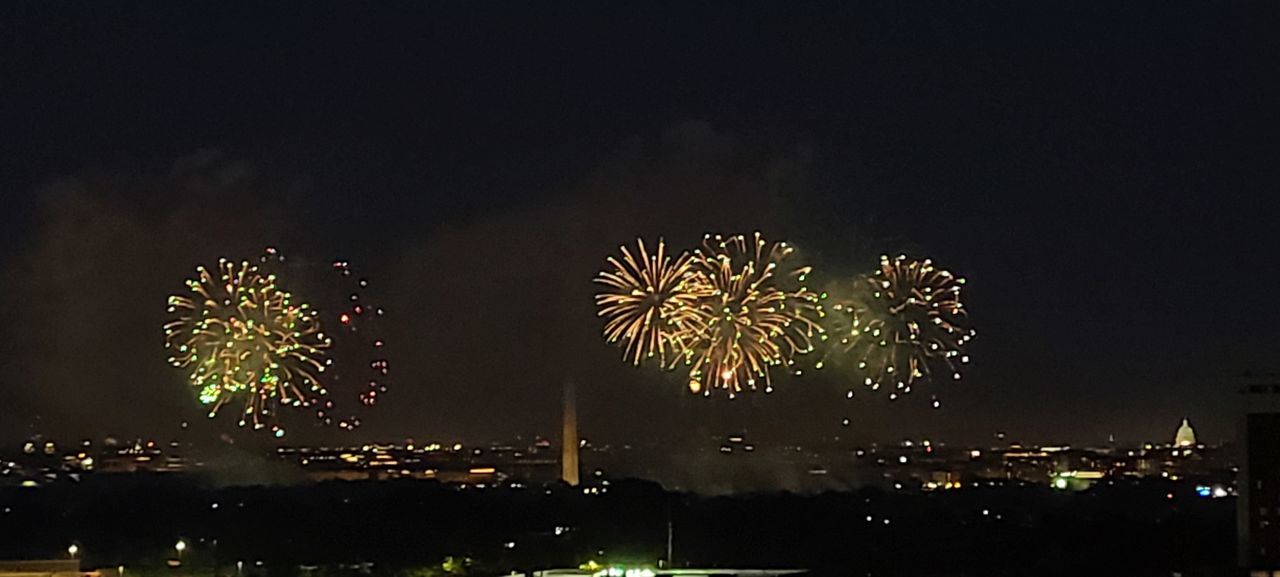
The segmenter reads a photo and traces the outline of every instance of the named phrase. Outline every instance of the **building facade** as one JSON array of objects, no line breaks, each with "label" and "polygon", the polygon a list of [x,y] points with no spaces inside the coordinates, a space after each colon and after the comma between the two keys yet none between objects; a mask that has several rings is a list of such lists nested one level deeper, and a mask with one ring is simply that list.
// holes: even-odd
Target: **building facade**
[{"label": "building facade", "polygon": [[1280,376],[1249,377],[1240,391],[1242,405],[1239,423],[1239,440],[1242,451],[1238,481],[1237,520],[1238,558],[1240,566],[1254,575],[1271,576],[1280,570]]}]

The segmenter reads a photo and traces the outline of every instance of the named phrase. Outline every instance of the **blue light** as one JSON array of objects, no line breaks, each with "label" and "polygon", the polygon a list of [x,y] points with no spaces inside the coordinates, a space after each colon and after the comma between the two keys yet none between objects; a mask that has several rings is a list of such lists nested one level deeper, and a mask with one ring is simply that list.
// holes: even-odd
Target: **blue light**
[{"label": "blue light", "polygon": [[1198,496],[1203,497],[1210,497],[1212,494],[1212,488],[1208,486],[1202,485],[1197,485],[1195,490]]}]

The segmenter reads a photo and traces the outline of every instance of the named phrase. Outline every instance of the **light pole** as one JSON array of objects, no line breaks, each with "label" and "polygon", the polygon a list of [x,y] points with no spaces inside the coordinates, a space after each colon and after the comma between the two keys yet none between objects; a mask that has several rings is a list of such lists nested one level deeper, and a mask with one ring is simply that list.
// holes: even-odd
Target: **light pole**
[{"label": "light pole", "polygon": [[179,560],[180,564],[182,560],[183,553],[187,547],[186,541],[179,539],[175,545],[175,549],[177,552]]},{"label": "light pole", "polygon": [[79,546],[73,543],[67,547],[67,551],[71,559],[75,559],[79,551]]}]

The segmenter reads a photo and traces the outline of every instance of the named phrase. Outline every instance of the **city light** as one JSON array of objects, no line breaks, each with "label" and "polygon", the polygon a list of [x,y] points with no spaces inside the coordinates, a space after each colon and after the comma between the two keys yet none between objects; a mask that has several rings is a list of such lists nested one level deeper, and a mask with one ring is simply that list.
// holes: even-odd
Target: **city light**
[{"label": "city light", "polygon": [[594,572],[593,577],[655,577],[656,573],[653,569],[645,568],[627,568],[614,566]]}]

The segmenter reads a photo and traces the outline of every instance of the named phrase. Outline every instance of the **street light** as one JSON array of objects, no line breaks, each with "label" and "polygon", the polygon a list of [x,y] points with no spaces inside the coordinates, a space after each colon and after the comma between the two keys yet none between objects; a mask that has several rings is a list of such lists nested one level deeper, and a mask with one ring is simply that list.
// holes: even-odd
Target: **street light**
[{"label": "street light", "polygon": [[175,550],[177,551],[180,561],[183,553],[187,547],[186,541],[179,539],[175,545]]},{"label": "street light", "polygon": [[66,549],[71,558],[75,559],[79,551],[79,547],[73,543]]}]

